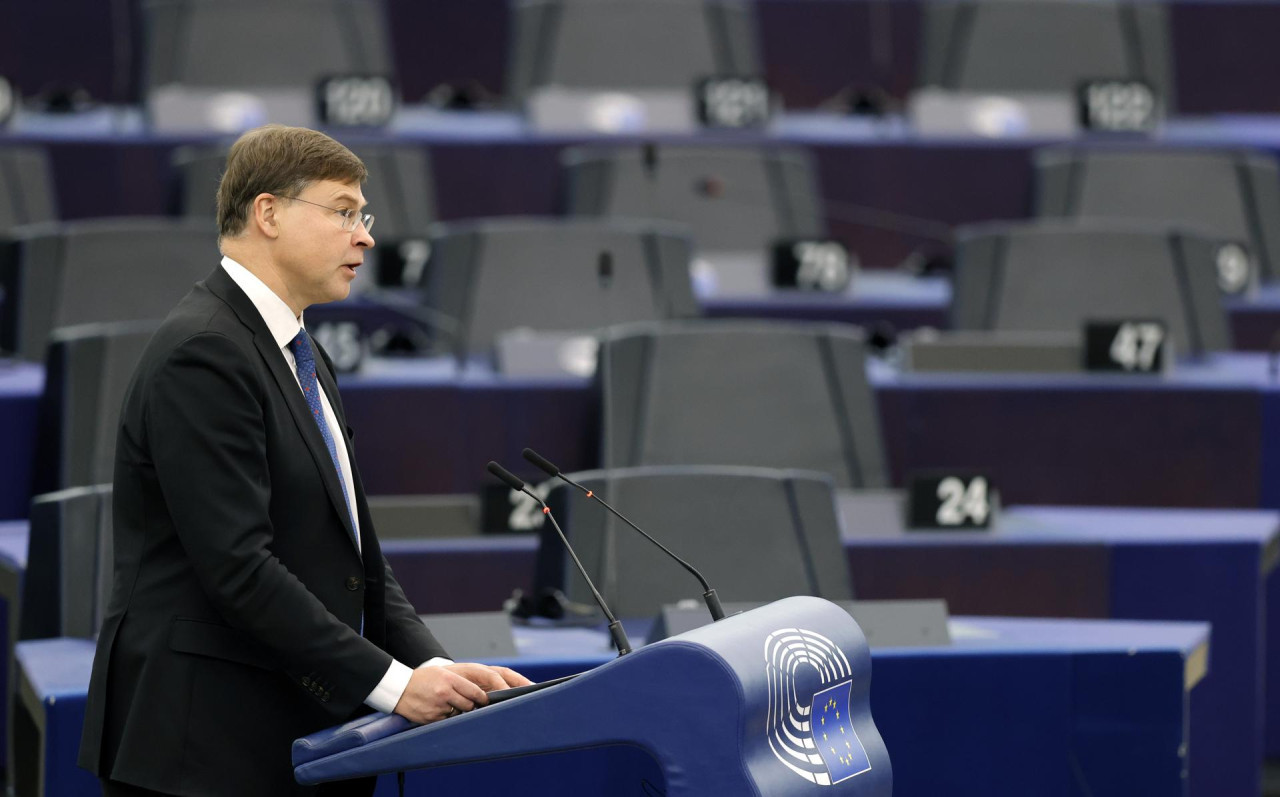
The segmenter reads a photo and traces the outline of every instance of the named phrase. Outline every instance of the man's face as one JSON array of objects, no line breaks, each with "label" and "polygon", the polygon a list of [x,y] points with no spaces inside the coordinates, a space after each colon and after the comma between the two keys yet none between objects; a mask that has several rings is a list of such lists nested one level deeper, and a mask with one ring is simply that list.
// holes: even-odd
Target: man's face
[{"label": "man's face", "polygon": [[363,209],[366,203],[359,185],[327,180],[313,183],[297,195],[298,201],[281,200],[276,216],[279,233],[275,248],[277,271],[289,295],[287,300],[292,307],[299,310],[311,305],[344,299],[349,295],[351,283],[364,258],[365,250],[373,246],[375,241],[361,223],[345,232],[341,227],[343,219],[339,211]]}]

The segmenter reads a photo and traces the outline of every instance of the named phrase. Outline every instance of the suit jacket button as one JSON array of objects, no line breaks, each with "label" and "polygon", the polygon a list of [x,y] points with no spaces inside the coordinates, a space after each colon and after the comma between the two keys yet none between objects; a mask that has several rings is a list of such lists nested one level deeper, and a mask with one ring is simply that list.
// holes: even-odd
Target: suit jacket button
[{"label": "suit jacket button", "polygon": [[302,685],[309,688],[311,686],[312,682],[311,678],[307,677],[308,676],[303,676],[301,680]]},{"label": "suit jacket button", "polygon": [[347,579],[346,585],[347,590],[352,591],[360,590],[361,582],[359,578],[354,576]]},{"label": "suit jacket button", "polygon": [[324,692],[321,698],[321,702],[328,703],[330,700],[330,692]]}]

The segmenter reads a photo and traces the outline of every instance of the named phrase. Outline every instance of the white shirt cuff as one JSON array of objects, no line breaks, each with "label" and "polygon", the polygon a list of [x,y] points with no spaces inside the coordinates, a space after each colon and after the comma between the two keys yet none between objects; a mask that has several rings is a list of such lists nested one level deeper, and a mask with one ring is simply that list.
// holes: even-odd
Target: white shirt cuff
[{"label": "white shirt cuff", "polygon": [[365,700],[365,704],[377,711],[392,713],[408,685],[413,671],[401,662],[393,660],[388,670],[379,683]]},{"label": "white shirt cuff", "polygon": [[[401,662],[393,660],[386,673],[378,684],[363,702],[374,710],[386,713],[393,713],[410,681],[412,670]],[[419,667],[453,665],[453,660],[442,657],[434,657]]]}]

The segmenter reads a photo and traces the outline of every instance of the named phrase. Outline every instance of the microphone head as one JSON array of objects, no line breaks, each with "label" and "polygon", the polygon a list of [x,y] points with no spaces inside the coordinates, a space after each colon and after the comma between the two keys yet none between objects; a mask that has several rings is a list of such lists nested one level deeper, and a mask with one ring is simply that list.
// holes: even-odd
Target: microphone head
[{"label": "microphone head", "polygon": [[727,187],[725,181],[721,178],[715,175],[706,175],[698,180],[695,184],[696,190],[702,197],[710,199],[719,199],[724,197]]},{"label": "microphone head", "polygon": [[525,448],[522,453],[525,459],[546,473],[550,476],[555,477],[560,475],[560,469],[548,460],[529,448]]},{"label": "microphone head", "polygon": [[643,168],[647,175],[652,176],[656,169],[658,156],[656,144],[651,141],[646,141],[642,146],[642,162]]},{"label": "microphone head", "polygon": [[512,474],[496,462],[490,461],[487,466],[487,470],[498,479],[517,491],[522,491],[526,488],[524,482]]}]

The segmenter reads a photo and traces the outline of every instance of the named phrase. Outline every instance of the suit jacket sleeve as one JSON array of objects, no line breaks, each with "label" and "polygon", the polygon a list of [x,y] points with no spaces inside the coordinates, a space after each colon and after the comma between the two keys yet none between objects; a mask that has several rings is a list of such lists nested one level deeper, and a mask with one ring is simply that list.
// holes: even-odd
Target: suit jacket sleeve
[{"label": "suit jacket sleeve", "polygon": [[385,583],[385,599],[387,618],[387,649],[398,660],[415,667],[435,657],[450,658],[449,654],[425,626],[393,575],[390,564],[382,557]]},{"label": "suit jacket sleeve", "polygon": [[270,514],[271,488],[266,450],[265,406],[267,385],[252,364],[257,352],[220,333],[202,332],[182,341],[154,371],[147,396],[145,425],[156,475],[176,532],[189,557],[203,590],[230,624],[267,649],[287,671],[302,672],[319,669],[329,674],[333,686],[328,708],[339,717],[356,710],[389,668],[391,657],[330,613],[322,602],[271,553],[270,545],[275,536]]}]

